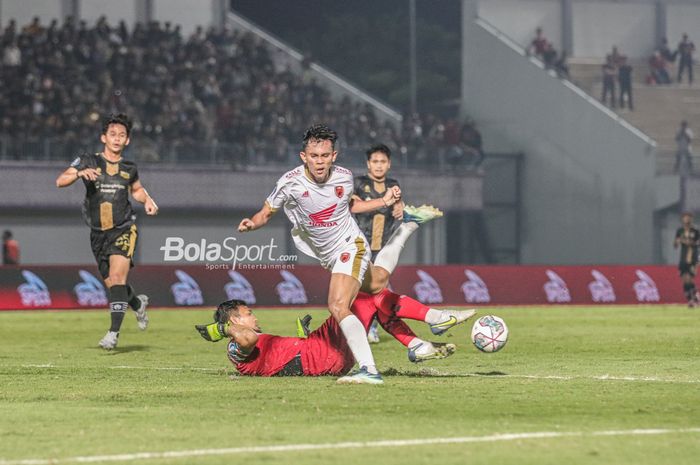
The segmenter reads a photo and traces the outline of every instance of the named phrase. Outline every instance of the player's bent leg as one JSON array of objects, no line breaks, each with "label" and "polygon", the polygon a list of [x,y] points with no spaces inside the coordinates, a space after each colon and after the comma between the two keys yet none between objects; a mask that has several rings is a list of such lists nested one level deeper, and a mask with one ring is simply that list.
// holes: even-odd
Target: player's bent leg
[{"label": "player's bent leg", "polygon": [[137,323],[140,330],[146,330],[148,326],[149,320],[147,312],[147,308],[149,301],[148,296],[144,294],[138,294],[137,296],[131,285],[127,285],[128,297],[128,301],[129,305],[136,314]]},{"label": "player's bent leg", "polygon": [[[359,291],[360,284],[357,279],[348,274],[332,273],[329,289],[328,307],[331,313],[336,320],[356,361],[361,370],[353,376],[358,376],[353,382],[377,384],[375,379],[369,379],[364,376],[364,372],[379,376],[369,343],[366,337],[366,328],[357,316],[350,311],[350,306]],[[341,383],[348,383],[348,379]]]},{"label": "player's bent leg", "polygon": [[374,320],[375,315],[378,313],[375,305],[373,296],[362,292],[359,292],[350,308],[351,312],[358,318],[363,325],[366,331],[368,332]]},{"label": "player's bent leg", "polygon": [[118,255],[111,255],[109,258],[109,272],[108,279],[111,284],[109,290],[110,312],[111,323],[110,328],[106,335],[100,340],[99,346],[107,350],[113,349],[117,346],[119,333],[128,304],[128,293],[126,284],[126,280],[130,266],[130,260],[124,256]]},{"label": "player's bent leg", "polygon": [[[420,225],[444,215],[439,209],[432,206],[424,205],[417,207],[406,205],[404,209],[403,223],[396,229],[387,242],[378,254],[374,262],[375,266],[375,270],[380,269],[386,273],[386,276],[378,275],[374,278],[377,280],[372,286],[376,289],[385,287],[389,276],[395,270],[401,253],[406,243],[412,234],[417,230]],[[385,276],[386,282],[382,283],[380,280]]]},{"label": "player's bent leg", "polygon": [[477,313],[474,309],[459,311],[461,310],[443,310],[433,309],[412,298],[403,295],[399,295],[388,290],[384,289],[378,294],[374,296],[376,306],[380,309],[380,314],[385,313],[390,313],[399,318],[404,318],[422,321],[428,323],[433,334],[438,335],[442,334],[451,328],[466,321]]}]

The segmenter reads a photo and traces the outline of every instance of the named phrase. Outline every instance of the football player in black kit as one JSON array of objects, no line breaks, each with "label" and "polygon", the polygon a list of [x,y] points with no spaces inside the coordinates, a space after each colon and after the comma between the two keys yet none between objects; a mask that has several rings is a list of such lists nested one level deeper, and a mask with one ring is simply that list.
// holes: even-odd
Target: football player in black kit
[{"label": "football player in black kit", "polygon": [[694,279],[696,275],[696,268],[698,261],[698,248],[700,244],[700,232],[692,223],[693,217],[691,213],[687,212],[682,214],[682,226],[677,230],[674,241],[674,248],[680,247],[679,271],[683,284],[683,289],[688,301],[688,307],[694,307],[698,305],[698,297]]},{"label": "football player in black kit", "polygon": [[91,246],[101,275],[109,292],[111,324],[110,329],[100,341],[99,346],[107,350],[114,349],[117,345],[120,328],[128,305],[135,311],[139,328],[144,331],[149,323],[146,308],[149,299],[144,295],[137,295],[127,283],[127,276],[133,264],[133,255],[137,237],[134,212],[129,199],[129,192],[136,201],[143,203],[147,215],[157,215],[158,208],[141,183],[135,163],[121,158],[128,143],[132,124],[125,114],[110,115],[103,123],[101,138],[104,147],[101,153],[80,155],[57,179],[56,184],[58,188],[70,186],[81,178],[86,188],[86,195],[83,207],[83,215],[91,230]]},{"label": "football player in black kit", "polygon": [[[363,200],[369,200],[382,198],[386,190],[399,185],[397,180],[386,177],[391,165],[391,151],[385,144],[377,144],[366,150],[368,174],[355,178],[354,197]],[[378,253],[385,244],[402,218],[404,205],[401,200],[391,207],[385,207],[371,212],[354,215],[358,224],[370,244],[373,262]],[[375,319],[368,332],[368,340],[372,343],[379,342],[377,323]]]}]

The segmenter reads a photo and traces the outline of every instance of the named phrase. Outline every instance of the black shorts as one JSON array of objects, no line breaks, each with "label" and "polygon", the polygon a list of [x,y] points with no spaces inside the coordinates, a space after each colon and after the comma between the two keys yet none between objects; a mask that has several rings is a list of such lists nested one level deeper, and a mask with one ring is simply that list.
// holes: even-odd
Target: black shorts
[{"label": "black shorts", "polygon": [[93,230],[90,235],[92,251],[97,263],[100,274],[105,280],[109,275],[109,257],[112,255],[120,255],[130,259],[131,263],[131,267],[133,267],[133,256],[136,244],[138,234],[136,224],[122,228],[115,228],[105,231],[97,231]]},{"label": "black shorts", "polygon": [[678,268],[681,276],[688,274],[689,274],[694,277],[696,276],[696,269],[697,263],[695,262],[688,263],[686,262],[680,262]]}]

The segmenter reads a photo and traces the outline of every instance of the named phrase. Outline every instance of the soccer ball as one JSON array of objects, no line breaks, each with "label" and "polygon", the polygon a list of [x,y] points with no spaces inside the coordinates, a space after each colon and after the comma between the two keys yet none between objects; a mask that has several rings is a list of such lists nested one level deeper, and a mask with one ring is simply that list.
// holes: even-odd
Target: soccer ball
[{"label": "soccer ball", "polygon": [[503,319],[493,315],[487,315],[480,318],[474,323],[471,334],[472,341],[476,348],[483,352],[496,352],[502,349],[506,344],[508,337],[508,329]]}]

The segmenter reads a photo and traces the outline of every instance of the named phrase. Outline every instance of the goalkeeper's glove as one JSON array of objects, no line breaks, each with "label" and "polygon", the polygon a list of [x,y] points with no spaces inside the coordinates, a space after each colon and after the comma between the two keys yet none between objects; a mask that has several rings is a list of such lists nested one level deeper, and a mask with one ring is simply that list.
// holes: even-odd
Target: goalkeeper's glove
[{"label": "goalkeeper's glove", "polygon": [[204,339],[212,342],[216,342],[226,337],[227,337],[227,328],[229,327],[229,323],[224,324],[224,323],[215,322],[207,325],[195,325],[196,329]]}]

